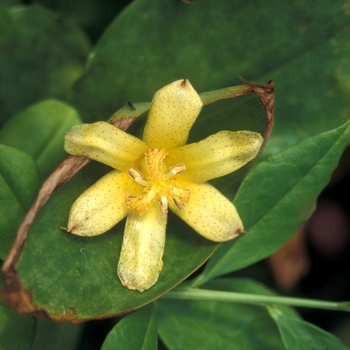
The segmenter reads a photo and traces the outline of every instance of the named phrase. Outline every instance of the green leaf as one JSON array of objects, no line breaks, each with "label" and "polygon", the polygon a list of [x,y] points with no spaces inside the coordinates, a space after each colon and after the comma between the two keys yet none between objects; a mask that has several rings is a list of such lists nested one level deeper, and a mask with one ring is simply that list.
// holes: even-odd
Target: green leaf
[{"label": "green leaf", "polygon": [[[34,339],[36,332],[36,320],[34,317],[24,316],[19,315],[14,311],[0,298],[0,350],[19,349],[29,349]],[[0,287],[4,286],[1,279]]]},{"label": "green leaf", "polygon": [[40,102],[29,107],[9,120],[0,131],[0,143],[19,149],[28,153],[34,158],[38,165],[43,178],[47,177],[67,154],[64,150],[63,146],[65,133],[74,125],[81,123],[81,120],[75,109],[60,101],[52,99]]},{"label": "green leaf", "polygon": [[[19,274],[22,285],[32,296],[33,304],[38,309],[44,309],[52,319],[78,321],[94,318],[102,318],[124,313],[139,307],[157,298],[178,284],[204,263],[217,247],[216,243],[208,241],[189,228],[186,224],[170,213],[168,220],[167,236],[163,259],[164,265],[158,281],[154,286],[145,292],[131,291],[122,286],[116,274],[116,268],[119,257],[125,222],[123,221],[105,234],[94,237],[80,237],[63,231],[58,228],[67,225],[68,213],[74,201],[87,187],[91,185],[105,173],[107,168],[97,163],[90,163],[70,181],[58,189],[51,197],[45,206],[41,209],[30,230],[20,257],[15,267]],[[60,281],[58,285],[54,281]]]},{"label": "green leaf", "polygon": [[[197,301],[179,300],[159,299],[157,303],[158,329],[162,340],[169,349],[274,349],[279,350],[283,348],[277,329],[264,307],[206,300],[207,301]],[[217,290],[268,294],[273,294],[262,286],[252,281],[241,279],[219,279],[206,284],[204,288]]]},{"label": "green leaf", "polygon": [[222,244],[208,263],[204,271],[195,283],[197,285],[217,276],[234,271],[249,265],[266,257],[275,251],[293,235],[300,224],[308,218],[314,209],[317,196],[328,182],[333,171],[337,165],[343,150],[349,140],[350,132],[350,121],[344,125],[338,128],[307,139],[294,146],[280,152],[261,163],[244,179],[235,199],[235,204],[244,224],[247,234],[227,243]]},{"label": "green leaf", "polygon": [[155,309],[154,304],[150,304],[123,318],[110,332],[106,338],[101,349],[102,350],[114,350],[118,343],[118,348],[128,350],[133,350],[137,349],[142,350],[153,350],[157,349],[158,340],[157,331],[157,323],[155,315]]},{"label": "green leaf", "polygon": [[83,72],[86,57],[90,48],[85,36],[82,31],[70,22],[64,20],[59,16],[42,8],[32,7],[16,7],[4,9],[0,14],[0,45],[1,49],[0,62],[1,69],[0,74],[0,125],[12,115],[18,112],[28,105],[41,99],[49,97],[66,98],[72,85]]},{"label": "green leaf", "polygon": [[[275,111],[278,118],[273,137],[265,150],[266,155],[272,154],[305,138],[337,127],[344,123],[350,115],[348,74],[349,75],[350,32],[348,28],[348,11],[342,0],[333,1],[321,0],[316,4],[307,0],[284,3],[274,0],[267,7],[258,0],[249,1],[205,0],[197,1],[192,6],[181,1],[139,0],[133,2],[108,28],[92,52],[85,75],[74,87],[73,101],[87,121],[104,120],[127,101],[149,101],[156,90],[177,79],[188,78],[198,92],[206,91],[237,84],[237,74],[247,79],[264,83],[271,79],[275,81],[277,94]],[[230,130],[236,130],[236,124],[242,119],[233,106],[227,105],[220,115],[232,122]],[[215,122],[206,124],[206,133],[210,131]]]},{"label": "green leaf", "polygon": [[271,316],[275,321],[281,335],[285,348],[296,350],[333,349],[345,350],[347,349],[338,338],[314,325],[296,318],[291,318],[282,313],[278,308],[268,307],[268,310]]},{"label": "green leaf", "polygon": [[0,258],[4,259],[8,253],[16,235],[17,229],[21,222],[26,212],[32,204],[39,187],[39,174],[37,166],[35,162],[28,154],[16,149],[2,145],[0,145],[0,234]]}]

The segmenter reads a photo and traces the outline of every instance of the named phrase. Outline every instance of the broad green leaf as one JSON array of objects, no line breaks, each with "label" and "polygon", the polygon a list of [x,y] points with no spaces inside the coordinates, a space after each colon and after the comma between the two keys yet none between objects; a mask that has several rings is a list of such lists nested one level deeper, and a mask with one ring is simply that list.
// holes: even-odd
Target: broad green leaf
[{"label": "broad green leaf", "polygon": [[70,22],[64,20],[56,14],[38,7],[14,7],[2,10],[0,14],[0,45],[1,49],[0,62],[1,69],[0,74],[0,125],[11,116],[27,106],[41,99],[51,97],[66,98],[72,85],[83,72],[86,57],[90,48],[85,36],[82,31]]},{"label": "broad green leaf", "polygon": [[275,321],[281,335],[284,345],[288,349],[298,350],[329,349],[346,350],[348,348],[342,344],[340,340],[331,334],[314,325],[296,318],[291,318],[282,313],[278,308],[268,307],[269,312],[271,316]]},{"label": "broad green leaf", "polygon": [[218,245],[213,242],[206,240],[189,228],[186,224],[170,213],[168,220],[166,244],[163,260],[164,265],[158,281],[154,286],[145,292],[131,291],[122,286],[116,274],[116,268],[119,257],[125,222],[121,222],[108,232],[102,235],[94,237],[80,237],[63,231],[58,228],[67,225],[68,215],[71,206],[76,198],[106,172],[106,168],[96,163],[90,163],[70,181],[55,192],[45,206],[41,209],[30,230],[20,257],[15,267],[18,271],[22,285],[32,296],[34,305],[39,309],[43,309],[53,318],[60,320],[73,320],[73,321],[111,316],[135,309],[155,299],[178,284],[200,266],[213,252]]},{"label": "broad green leaf", "polygon": [[113,350],[117,347],[124,350],[153,350],[157,349],[158,338],[157,333],[157,323],[155,315],[155,308],[153,304],[150,304],[123,318],[110,332],[106,338],[101,349],[102,350]]},{"label": "broad green leaf", "polygon": [[66,155],[63,146],[65,133],[74,125],[81,123],[81,119],[74,108],[58,100],[50,99],[34,104],[10,119],[7,122],[0,131],[0,143],[17,148],[28,153],[34,158],[37,163],[43,178],[48,176]]},{"label": "broad green leaf", "polygon": [[39,187],[39,174],[37,166],[34,160],[27,154],[21,151],[4,145],[0,145],[0,235],[0,258],[4,259],[9,251],[16,235],[17,229],[21,222],[26,212],[30,207],[34,200]]},{"label": "broad green leaf", "polygon": [[[29,349],[34,339],[36,332],[36,320],[34,317],[24,316],[19,315],[8,306],[5,301],[0,298],[0,350],[21,349]],[[0,286],[1,287],[4,285],[1,279]]]},{"label": "broad green leaf", "polygon": [[[274,0],[267,6],[259,0],[248,1],[202,0],[190,5],[181,1],[137,0],[132,3],[112,24],[106,31],[91,54],[85,75],[75,86],[72,100],[87,121],[103,120],[126,102],[149,101],[157,89],[177,79],[188,78],[198,93],[236,84],[238,74],[246,79],[264,83],[271,79],[275,81],[277,94],[275,108],[277,119],[274,136],[265,151],[266,156],[312,135],[338,127],[349,118],[349,86],[347,77],[349,73],[350,33],[348,29],[348,4],[340,0],[333,1],[321,0],[316,4],[307,0],[295,2],[282,2]],[[226,105],[220,116],[232,122],[230,129],[234,131],[241,118],[234,106]],[[213,118],[203,131],[209,133],[215,122]]]},{"label": "broad green leaf", "polygon": [[[198,301],[180,300],[158,299],[157,304],[158,328],[161,338],[169,349],[272,349],[279,350],[283,348],[277,329],[264,307],[214,301]],[[271,294],[266,288],[252,281],[241,279],[219,279],[206,284],[205,288],[225,291],[246,292],[260,294]]]},{"label": "broad green leaf", "polygon": [[227,243],[222,244],[208,263],[204,271],[195,283],[199,284],[220,275],[240,269],[266,257],[275,251],[294,234],[299,225],[309,217],[314,209],[316,199],[318,195],[328,182],[350,137],[350,121],[338,128],[307,139],[295,145],[272,156],[257,166],[244,180],[235,199],[235,204],[244,224],[247,234]]}]

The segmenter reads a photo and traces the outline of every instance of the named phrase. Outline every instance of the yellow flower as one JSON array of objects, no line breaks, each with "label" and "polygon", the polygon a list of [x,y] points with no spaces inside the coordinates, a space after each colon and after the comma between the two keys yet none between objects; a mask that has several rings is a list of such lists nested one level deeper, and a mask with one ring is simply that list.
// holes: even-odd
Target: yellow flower
[{"label": "yellow flower", "polygon": [[204,237],[215,242],[223,242],[234,238],[243,231],[243,224],[233,204],[217,190],[205,181],[231,173],[244,165],[257,155],[263,140],[260,134],[247,131],[234,132],[221,131],[197,143],[185,145],[191,128],[201,110],[203,104],[198,94],[187,80],[178,80],[158,91],[153,98],[142,140],[126,133],[105,122],[75,126],[66,135],[65,150],[72,155],[82,155],[110,166],[116,170],[107,174],[82,194],[75,202],[70,211],[67,231],[80,236],[93,236],[101,234],[110,229],[125,217],[127,217],[122,246],[117,271],[122,284],[130,289],[144,291],[156,283],[163,264],[162,259],[165,241],[165,234],[168,208]]}]

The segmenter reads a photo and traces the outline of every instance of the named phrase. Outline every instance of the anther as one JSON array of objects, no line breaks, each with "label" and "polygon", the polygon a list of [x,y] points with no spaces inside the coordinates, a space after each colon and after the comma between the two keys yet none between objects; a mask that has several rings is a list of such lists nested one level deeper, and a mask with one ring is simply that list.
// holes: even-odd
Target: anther
[{"label": "anther", "polygon": [[127,200],[133,201],[139,198],[139,197],[131,195],[128,195],[126,196]]},{"label": "anther", "polygon": [[186,169],[185,165],[181,164],[177,164],[173,166],[171,166],[168,170],[170,171],[164,175],[165,179],[168,179],[175,175],[180,174],[186,171]]},{"label": "anther", "polygon": [[166,196],[161,196],[160,205],[159,209],[160,209],[161,214],[164,216],[166,216],[168,212],[168,201]]},{"label": "anther", "polygon": [[173,200],[177,208],[181,210],[185,207],[186,203],[185,205],[184,201],[179,198],[173,197]]},{"label": "anther", "polygon": [[150,182],[144,179],[144,177],[142,173],[136,168],[130,168],[128,172],[131,177],[138,183],[143,186],[147,186],[150,185]]}]

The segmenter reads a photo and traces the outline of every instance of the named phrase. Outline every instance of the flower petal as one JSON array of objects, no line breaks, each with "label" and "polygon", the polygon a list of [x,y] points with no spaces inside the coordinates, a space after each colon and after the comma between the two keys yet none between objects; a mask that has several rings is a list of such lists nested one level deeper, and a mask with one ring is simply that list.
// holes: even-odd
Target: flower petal
[{"label": "flower petal", "polygon": [[186,172],[182,175],[191,181],[200,182],[205,182],[212,179],[226,175],[240,168],[254,158],[257,154],[262,144],[263,140],[262,136],[258,133],[247,131],[232,132],[228,131],[221,131],[199,142],[183,146],[171,151],[169,156],[175,164],[180,163],[186,165]]},{"label": "flower petal", "polygon": [[203,104],[199,96],[188,80],[178,80],[164,87],[157,92],[153,98],[146,125],[144,130],[143,139],[151,148],[166,149],[171,149],[185,144],[188,138],[188,135],[191,128],[202,108]]},{"label": "flower petal", "polygon": [[83,124],[72,127],[67,133],[65,139],[65,150],[72,155],[84,156],[110,166],[120,171],[126,171],[133,166],[135,162],[148,148],[144,142],[134,136],[130,135],[108,123],[104,122],[99,122],[92,124]]},{"label": "flower petal", "polygon": [[104,233],[115,225],[127,215],[128,209],[125,203],[125,193],[135,186],[132,178],[126,173],[120,173],[116,171],[112,171],[103,177],[97,182],[85,191],[74,203],[70,211],[67,231],[80,236],[95,236]]},{"label": "flower petal", "polygon": [[132,210],[128,215],[123,240],[117,271],[122,284],[129,289],[143,291],[148,289],[156,283],[163,264],[162,258],[165,242],[165,233],[167,217],[160,214],[159,203],[155,203],[144,215],[140,215]]},{"label": "flower petal", "polygon": [[169,206],[171,210],[188,224],[201,235],[210,240],[217,242],[223,242],[234,238],[238,235],[243,232],[243,224],[233,204],[217,190],[212,186],[208,184],[194,184],[190,184],[191,192],[189,203],[181,210],[171,201],[169,201]]}]

